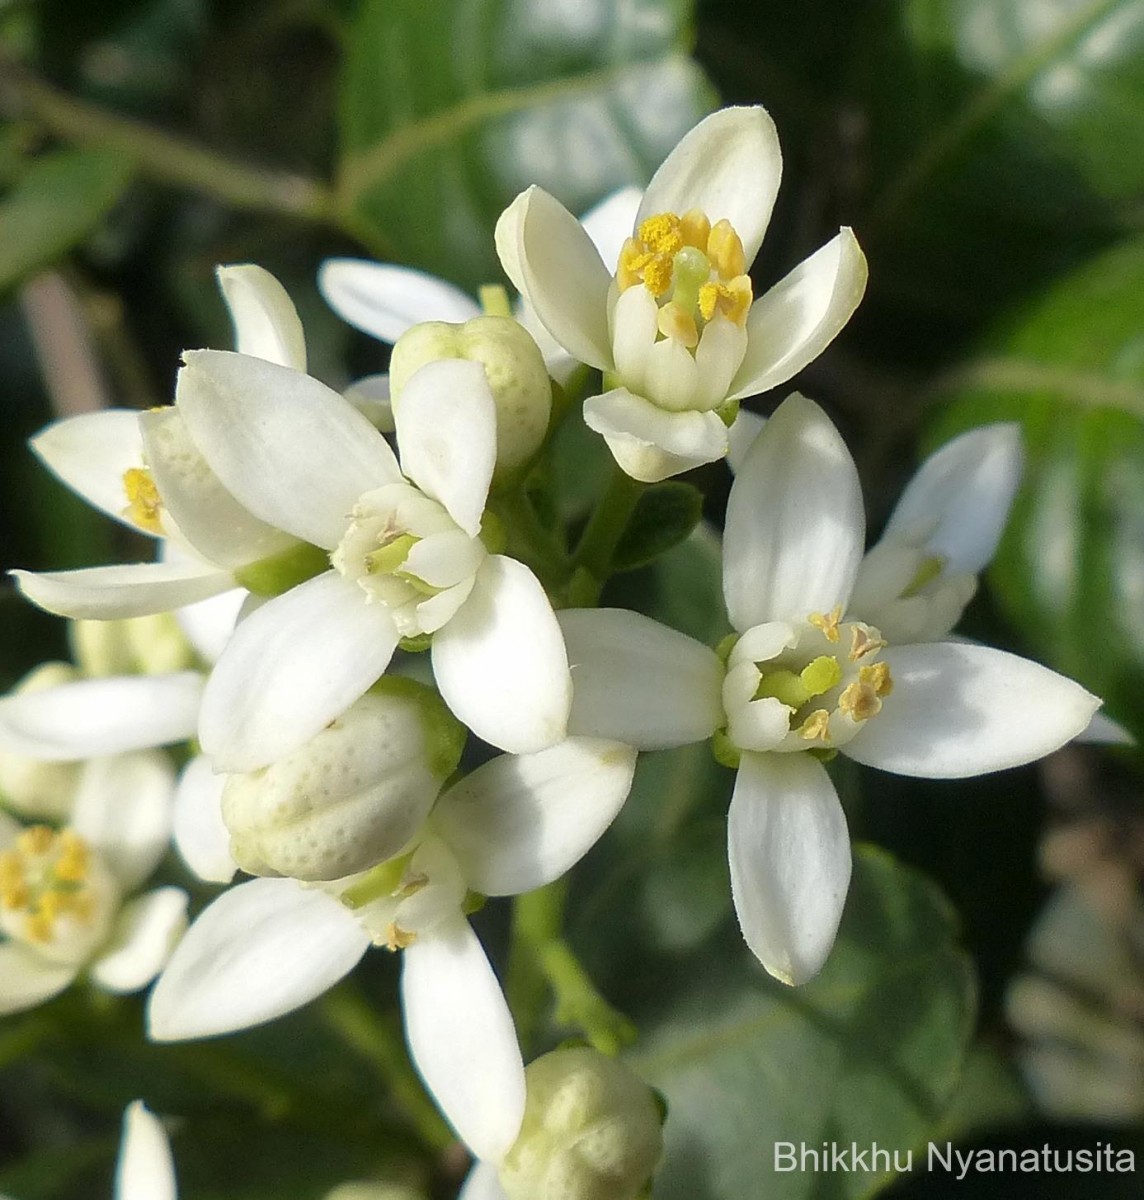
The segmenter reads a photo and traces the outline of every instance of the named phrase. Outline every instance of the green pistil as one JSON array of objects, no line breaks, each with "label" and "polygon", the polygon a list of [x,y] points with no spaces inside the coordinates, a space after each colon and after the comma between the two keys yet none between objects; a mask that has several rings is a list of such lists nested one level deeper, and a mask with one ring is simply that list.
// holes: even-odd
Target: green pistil
[{"label": "green pistil", "polygon": [[508,317],[512,316],[511,306],[505,289],[501,285],[491,284],[479,287],[478,298],[484,315]]},{"label": "green pistil", "polygon": [[698,309],[699,288],[710,278],[710,264],[705,254],[695,247],[685,246],[674,255],[672,280],[673,286],[671,298],[676,305],[693,315]]},{"label": "green pistil", "polygon": [[842,677],[842,669],[837,659],[833,656],[823,655],[815,659],[802,670],[800,678],[811,697],[821,695],[838,685]]},{"label": "green pistil", "polygon": [[404,563],[413,547],[420,539],[409,533],[394,537],[380,548],[364,556],[370,574],[387,574],[396,572]]},{"label": "green pistil", "polygon": [[780,669],[764,674],[752,699],[775,698],[792,709],[797,710],[814,697],[824,694],[839,683],[842,677],[842,668],[835,657],[824,655],[813,660],[798,674],[786,669]]},{"label": "green pistil", "polygon": [[359,909],[377,900],[393,896],[399,887],[402,878],[413,855],[411,852],[386,861],[373,868],[363,878],[341,893],[341,902],[351,909]]},{"label": "green pistil", "polygon": [[932,555],[923,559],[915,575],[901,595],[905,597],[910,597],[916,595],[926,586],[941,576],[948,561],[944,555]]}]

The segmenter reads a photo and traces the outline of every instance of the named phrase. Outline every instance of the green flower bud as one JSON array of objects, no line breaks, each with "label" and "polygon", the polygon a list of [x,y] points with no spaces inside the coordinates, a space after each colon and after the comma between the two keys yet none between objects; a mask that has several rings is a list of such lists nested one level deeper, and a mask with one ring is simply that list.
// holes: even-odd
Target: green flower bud
[{"label": "green flower bud", "polygon": [[662,1111],[651,1088],[623,1064],[589,1048],[559,1049],[531,1063],[526,1070],[526,1108],[520,1135],[500,1167],[500,1182],[510,1200],[634,1200],[646,1187],[662,1153]]},{"label": "green flower bud", "polygon": [[483,364],[497,409],[497,462],[493,480],[498,483],[512,477],[530,460],[545,439],[551,408],[551,386],[544,360],[529,332],[513,318],[502,316],[481,316],[461,325],[442,322],[419,323],[402,335],[393,348],[390,365],[391,399],[395,412],[399,412],[401,391],[408,380],[422,366],[441,359],[458,358]]},{"label": "green flower bud", "polygon": [[97,620],[80,620],[71,622],[69,633],[75,659],[86,677],[102,677],[136,674],[160,674],[185,670],[193,665],[195,654],[172,613],[162,613],[142,617],[103,621]]},{"label": "green flower bud", "polygon": [[424,1200],[424,1194],[406,1185],[363,1181],[342,1184],[336,1187],[325,1196],[324,1200]]},{"label": "green flower bud", "polygon": [[[77,762],[45,762],[11,753],[0,753],[0,804],[23,817],[65,822],[70,815],[78,785],[82,764]],[[15,695],[45,690],[75,681],[79,674],[69,663],[49,662],[40,665],[22,679],[10,694]]]},{"label": "green flower bud", "polygon": [[398,853],[421,827],[445,779],[456,769],[466,733],[434,691],[409,679],[387,677],[299,750],[269,767],[229,778],[224,788],[222,806],[235,861],[250,874],[287,876],[308,881],[334,880],[364,870]]}]

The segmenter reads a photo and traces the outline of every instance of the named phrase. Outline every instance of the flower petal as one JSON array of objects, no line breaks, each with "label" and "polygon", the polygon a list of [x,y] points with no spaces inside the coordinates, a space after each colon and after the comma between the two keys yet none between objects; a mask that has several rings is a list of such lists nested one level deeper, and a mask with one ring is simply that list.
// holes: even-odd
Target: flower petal
[{"label": "flower petal", "polygon": [[205,662],[210,663],[217,661],[234,630],[241,609],[249,594],[244,589],[236,588],[203,601],[178,609],[174,614],[180,627],[195,650]]},{"label": "flower petal", "polygon": [[977,428],[950,441],[923,463],[904,491],[886,527],[882,541],[903,540],[923,546],[930,553],[945,558],[943,574],[979,573],[993,557],[1020,481],[1023,456],[1020,426],[1011,422]]},{"label": "flower petal", "polygon": [[45,573],[16,570],[11,571],[21,592],[31,601],[48,612],[75,619],[116,619],[171,611],[213,597],[236,586],[232,574],[201,563],[183,561],[118,565]]},{"label": "flower petal", "polygon": [[146,459],[163,504],[187,542],[206,560],[231,569],[286,551],[298,544],[293,537],[251,515],[229,492],[208,465],[191,438],[179,409],[168,407],[139,414]]},{"label": "flower petal", "polygon": [[643,482],[656,482],[724,456],[727,450],[727,427],[714,412],[667,412],[623,387],[585,400],[583,414],[587,426],[602,435],[620,467],[632,477]]},{"label": "flower petal", "polygon": [[513,753],[531,753],[563,739],[572,700],[572,685],[562,633],[544,589],[526,566],[502,555],[491,555],[482,564],[469,597],[449,622],[433,636],[432,661],[438,689],[453,713],[477,735],[493,745]]},{"label": "flower petal", "polygon": [[989,647],[963,642],[939,642],[886,648],[880,656],[890,667],[894,687],[880,711],[842,751],[859,762],[898,774],[931,778],[963,778],[1025,764],[1050,753],[1086,729],[1101,702],[1075,682],[1027,659]]},{"label": "flower petal", "polygon": [[524,1070],[511,1013],[479,940],[464,919],[459,916],[419,938],[404,951],[401,987],[407,1039],[414,1063],[442,1111],[464,1141],[478,1158],[498,1161],[518,1137],[526,1100]]},{"label": "flower petal", "polygon": [[158,751],[138,751],[113,757],[93,759],[86,764],[79,783],[71,824],[109,866],[125,891],[131,891],[151,874],[163,857],[171,836],[175,779],[173,765],[169,757]]},{"label": "flower petal", "polygon": [[480,306],[469,296],[451,284],[414,269],[356,259],[338,258],[324,261],[318,274],[318,287],[327,303],[348,324],[384,342],[393,343],[413,325],[426,321],[465,322],[482,314]]},{"label": "flower petal", "polygon": [[732,625],[740,632],[767,621],[803,619],[812,612],[826,613],[847,600],[862,556],[864,536],[864,512],[859,480],[854,463],[838,431],[819,406],[796,393],[781,404],[754,443],[735,480],[729,497],[724,536],[724,595]]},{"label": "flower petal", "polygon": [[230,835],[222,818],[221,799],[227,775],[213,772],[209,759],[204,755],[198,755],[187,763],[178,781],[174,799],[173,834],[175,847],[186,864],[199,878],[209,882],[230,883],[238,868],[230,854]]},{"label": "flower petal", "polygon": [[702,120],[683,137],[652,177],[638,211],[637,222],[666,211],[680,215],[695,207],[704,212],[712,224],[723,218],[729,220],[742,241],[748,266],[755,258],[769,222],[781,178],[782,158],[774,122],[762,107],[725,107]]},{"label": "flower petal", "polygon": [[344,398],[360,412],[382,433],[392,433],[395,427],[392,409],[391,390],[389,374],[380,373],[362,377],[350,384],[343,393]]},{"label": "flower petal", "polygon": [[138,532],[148,533],[126,516],[128,501],[122,477],[127,470],[141,468],[144,462],[138,411],[113,409],[65,418],[48,426],[29,441],[31,449],[57,478],[95,507]]},{"label": "flower petal", "polygon": [[308,375],[257,358],[231,353],[204,350],[187,353],[176,387],[176,404],[195,443],[226,489],[250,512],[276,528],[329,550],[339,542],[347,524],[347,515],[361,494],[402,477],[389,445],[365,417],[339,395]]},{"label": "flower petal", "polygon": [[765,754],[743,753],[728,816],[728,843],[732,894],[739,923],[749,947],[771,975],[791,985],[802,984],[818,973],[831,950],[842,912],[851,874],[851,851],[845,817],[831,781],[820,763],[803,753]]},{"label": "flower petal", "polygon": [[253,263],[217,267],[216,275],[234,325],[236,351],[303,372],[306,368],[306,348],[303,328],[296,309],[284,287],[270,272]]},{"label": "flower petal", "polygon": [[738,473],[751,447],[766,423],[766,419],[760,415],[745,409],[738,413],[728,431],[728,444],[727,463],[732,473]]},{"label": "flower petal", "polygon": [[581,224],[596,248],[606,268],[614,274],[624,242],[635,230],[636,218],[643,196],[643,190],[630,185],[619,189],[603,199],[582,215]]},{"label": "flower petal", "polygon": [[399,637],[386,607],[367,603],[359,587],[330,570],[269,601],[240,623],[209,679],[204,695],[200,723],[200,742],[220,770],[249,772],[291,753],[349,707],[386,669]]},{"label": "flower petal", "polygon": [[402,470],[428,495],[440,502],[459,526],[473,538],[478,534],[497,455],[496,406],[483,365],[460,359],[442,359],[420,367],[406,383],[394,415]]},{"label": "flower petal", "polygon": [[161,1123],[138,1099],[128,1106],[124,1114],[123,1130],[115,1181],[115,1200],[177,1200],[176,1179],[168,1139]]},{"label": "flower petal", "polygon": [[0,944],[0,1016],[24,1011],[48,1000],[65,990],[78,974],[78,966],[48,962],[21,944],[9,941]]},{"label": "flower petal", "polygon": [[167,675],[110,677],[78,680],[37,691],[23,692],[0,699],[0,750],[46,761],[73,761],[184,741],[194,736],[204,681],[198,672],[181,672]]},{"label": "flower petal", "polygon": [[607,299],[612,276],[588,234],[572,214],[544,190],[534,185],[518,196],[498,220],[496,231],[497,250],[507,275],[558,343],[581,362],[604,370],[612,365],[607,318]]},{"label": "flower petal", "polygon": [[153,990],[148,1008],[149,1036],[155,1041],[174,1041],[212,1036],[257,1025],[302,1007],[350,973],[367,949],[370,940],[346,907],[323,891],[306,889],[289,879],[256,879],[224,891],[198,917],[179,944]]},{"label": "flower petal", "polygon": [[472,1167],[463,1184],[457,1200],[509,1200],[500,1183],[497,1165],[490,1162],[477,1160]]},{"label": "flower petal", "polygon": [[864,295],[867,278],[867,262],[851,229],[843,228],[837,236],[790,272],[751,306],[747,322],[747,350],[728,392],[733,399],[754,395],[786,382],[822,353],[847,322]]},{"label": "flower petal", "polygon": [[1135,746],[1137,742],[1135,736],[1127,729],[1100,711],[1094,713],[1087,727],[1074,737],[1073,741],[1081,744]]},{"label": "flower petal", "polygon": [[432,821],[453,852],[470,887],[486,895],[512,895],[538,888],[562,876],[591,848],[615,818],[629,793],[636,762],[636,750],[617,742],[593,738],[572,738],[533,755],[501,755],[472,772],[439,797]]},{"label": "flower petal", "polygon": [[663,749],[706,739],[725,721],[720,697],[724,670],[714,651],[695,640],[636,612],[618,609],[566,609],[557,614],[566,643],[574,690],[569,730],[574,735],[611,738],[645,750]]},{"label": "flower petal", "polygon": [[113,993],[128,994],[145,988],[160,972],[186,927],[187,894],[178,887],[163,887],[150,892],[127,903],[118,914],[110,941],[92,965],[90,974],[97,984]]}]

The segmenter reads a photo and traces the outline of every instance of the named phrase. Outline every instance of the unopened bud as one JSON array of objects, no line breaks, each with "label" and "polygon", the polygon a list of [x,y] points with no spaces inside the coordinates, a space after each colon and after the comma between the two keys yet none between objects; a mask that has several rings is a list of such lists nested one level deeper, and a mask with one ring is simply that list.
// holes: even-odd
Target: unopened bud
[{"label": "unopened bud", "polygon": [[526,1070],[526,1108],[520,1135],[500,1167],[500,1182],[509,1200],[634,1200],[646,1187],[662,1153],[662,1113],[652,1089],[625,1065],[590,1048],[557,1050],[534,1061]]},{"label": "unopened bud", "polygon": [[[1,752],[0,757],[0,805],[25,817],[64,822],[70,815],[78,785],[82,763],[74,762],[46,762],[13,753]],[[40,665],[21,680],[10,694],[17,695],[46,690],[73,682],[79,673],[67,663],[49,662]]]},{"label": "unopened bud", "polygon": [[419,830],[446,778],[456,769],[466,733],[433,690],[406,678],[386,677],[341,716],[293,754],[267,768],[230,778],[225,785],[222,804],[224,820],[231,835],[231,854],[241,868],[252,874],[286,876],[309,881],[333,880],[364,870],[398,853]]},{"label": "unopened bud", "polygon": [[325,1196],[324,1200],[424,1200],[424,1194],[408,1186],[401,1184],[362,1181],[345,1183],[336,1187]]},{"label": "unopened bud", "polygon": [[79,620],[71,623],[70,634],[75,660],[86,677],[102,677],[136,674],[161,674],[185,670],[194,664],[194,651],[171,612],[140,617],[114,620]]},{"label": "unopened bud", "polygon": [[395,412],[399,412],[401,392],[405,384],[420,367],[441,359],[456,358],[479,362],[484,367],[497,410],[497,459],[494,480],[499,482],[512,477],[531,459],[545,438],[551,409],[551,386],[544,360],[531,335],[513,318],[502,316],[481,316],[461,325],[430,321],[410,328],[395,344],[390,363],[391,397]]}]

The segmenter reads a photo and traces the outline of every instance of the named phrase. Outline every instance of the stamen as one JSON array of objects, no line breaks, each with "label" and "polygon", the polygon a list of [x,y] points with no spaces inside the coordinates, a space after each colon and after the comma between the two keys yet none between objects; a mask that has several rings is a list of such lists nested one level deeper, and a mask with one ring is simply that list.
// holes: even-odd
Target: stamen
[{"label": "stamen", "polygon": [[844,690],[839,698],[839,709],[856,721],[865,721],[876,715],[882,707],[882,703],[874,687],[870,683],[860,681],[851,684]]},{"label": "stamen", "polygon": [[430,881],[428,876],[423,873],[415,873],[403,877],[398,887],[393,894],[401,898],[406,898],[415,894],[428,885]]},{"label": "stamen", "polygon": [[829,743],[830,739],[829,728],[829,712],[824,709],[817,709],[809,715],[798,730],[799,736],[805,740],[820,740],[824,743]]},{"label": "stamen", "polygon": [[123,473],[122,481],[128,505],[124,513],[135,524],[146,531],[157,534],[162,534],[161,514],[162,506],[159,494],[150,472],[141,468],[130,468]]},{"label": "stamen", "polygon": [[386,930],[386,939],[385,944],[388,949],[393,952],[407,948],[417,940],[416,933],[404,930],[394,922],[390,922]]},{"label": "stamen", "polygon": [[639,240],[652,251],[658,254],[673,255],[679,251],[684,244],[680,218],[673,213],[660,213],[647,218],[640,225],[638,231]]},{"label": "stamen", "polygon": [[867,655],[878,651],[886,647],[887,643],[881,636],[879,631],[869,626],[859,623],[854,623],[851,628],[851,648],[849,652],[849,661],[856,662]]},{"label": "stamen", "polygon": [[412,549],[421,539],[409,533],[384,538],[378,550],[364,556],[370,574],[384,574],[393,572],[403,565]]},{"label": "stamen", "polygon": [[47,826],[35,826],[22,831],[12,848],[0,854],[0,908],[20,919],[18,935],[33,943],[46,944],[55,936],[57,923],[64,917],[73,917],[80,921],[89,921],[94,910],[90,888],[91,852],[81,837],[68,828],[59,833]]},{"label": "stamen", "polygon": [[700,209],[693,209],[683,214],[680,222],[682,239],[685,245],[693,247],[702,251],[706,250],[711,229],[710,221]]},{"label": "stamen", "polygon": [[670,302],[659,309],[657,320],[658,329],[664,336],[679,341],[686,349],[694,349],[698,343],[699,335],[694,318],[676,303]]},{"label": "stamen", "polygon": [[707,255],[724,281],[728,281],[744,274],[746,269],[745,254],[741,240],[729,221],[724,218],[717,222],[711,229],[707,245]]},{"label": "stamen", "polygon": [[881,697],[888,696],[893,691],[893,682],[890,671],[889,664],[882,660],[874,664],[859,668],[859,681],[873,687],[877,696]]},{"label": "stamen", "polygon": [[837,643],[840,637],[839,626],[842,615],[842,607],[838,604],[829,614],[817,613],[810,613],[807,618],[808,623],[818,629],[829,642]]}]

